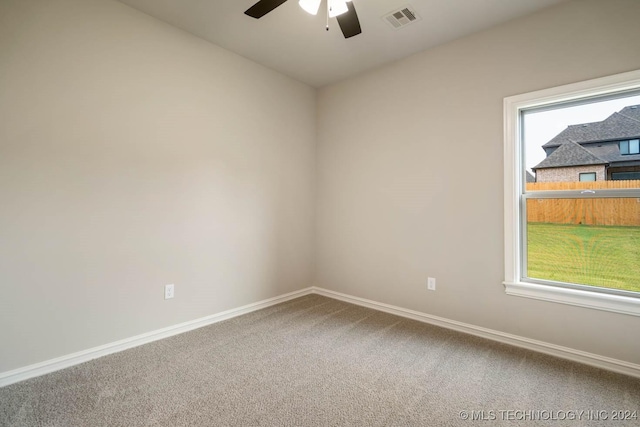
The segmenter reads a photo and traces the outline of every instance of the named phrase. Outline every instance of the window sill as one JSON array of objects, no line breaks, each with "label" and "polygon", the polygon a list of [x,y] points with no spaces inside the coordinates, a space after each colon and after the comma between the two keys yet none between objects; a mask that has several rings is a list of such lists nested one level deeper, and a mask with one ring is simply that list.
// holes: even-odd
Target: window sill
[{"label": "window sill", "polygon": [[527,283],[523,282],[504,282],[507,294],[517,296],[571,305],[635,316],[640,316],[640,298],[606,294],[598,292],[591,292],[583,290],[570,289],[538,284]]}]

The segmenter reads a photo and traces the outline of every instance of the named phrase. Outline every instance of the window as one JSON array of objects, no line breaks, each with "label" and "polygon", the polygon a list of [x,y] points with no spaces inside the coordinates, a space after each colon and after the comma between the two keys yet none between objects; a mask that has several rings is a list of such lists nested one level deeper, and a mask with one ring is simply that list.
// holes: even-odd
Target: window
[{"label": "window", "polygon": [[620,141],[619,145],[620,149],[620,154],[625,155],[640,154],[640,139],[635,139],[631,140]]},{"label": "window", "polygon": [[582,182],[591,182],[596,181],[596,173],[594,172],[590,172],[586,173],[579,173],[579,181]]},{"label": "window", "polygon": [[[594,126],[622,108],[640,104],[640,70],[632,72],[506,98],[504,102],[505,124],[504,156],[505,172],[505,286],[507,294],[640,316],[640,191],[640,182],[596,181],[597,172],[579,172],[588,165],[604,174],[604,166],[598,166],[609,145],[593,143],[593,135],[599,128],[612,130],[610,126]],[[578,114],[573,122],[564,122],[541,142],[533,142],[535,132],[548,130],[553,124],[550,116]],[[546,182],[526,183],[526,173],[532,169]],[[633,140],[627,140],[629,153],[640,148]],[[593,118],[590,111],[607,110],[602,117]],[[614,139],[610,133],[602,136],[603,141]],[[579,135],[585,135],[583,145]]]},{"label": "window", "polygon": [[613,172],[611,175],[611,179],[614,180],[640,180],[640,172]]}]

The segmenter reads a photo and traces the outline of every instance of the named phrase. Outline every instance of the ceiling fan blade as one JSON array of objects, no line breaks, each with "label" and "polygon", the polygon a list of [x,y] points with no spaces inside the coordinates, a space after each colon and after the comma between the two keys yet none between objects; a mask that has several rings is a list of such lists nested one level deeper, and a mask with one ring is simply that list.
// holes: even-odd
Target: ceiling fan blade
[{"label": "ceiling fan blade", "polygon": [[359,34],[362,32],[359,20],[354,6],[352,1],[346,3],[348,8],[347,12],[338,16],[337,17],[338,22],[341,29],[345,38],[349,38]]},{"label": "ceiling fan blade", "polygon": [[260,0],[251,7],[244,12],[248,16],[258,19],[262,17],[270,12],[288,0]]}]

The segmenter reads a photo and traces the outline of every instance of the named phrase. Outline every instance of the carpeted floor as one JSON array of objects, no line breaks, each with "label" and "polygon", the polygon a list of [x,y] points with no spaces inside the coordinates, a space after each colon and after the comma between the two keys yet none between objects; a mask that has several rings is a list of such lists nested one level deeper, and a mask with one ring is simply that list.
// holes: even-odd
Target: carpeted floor
[{"label": "carpeted floor", "polygon": [[272,307],[0,389],[0,426],[409,426],[522,425],[595,425],[638,426],[639,419],[611,420],[618,415],[633,417],[633,411],[640,411],[640,380],[604,371],[364,308],[317,295],[310,295]]}]

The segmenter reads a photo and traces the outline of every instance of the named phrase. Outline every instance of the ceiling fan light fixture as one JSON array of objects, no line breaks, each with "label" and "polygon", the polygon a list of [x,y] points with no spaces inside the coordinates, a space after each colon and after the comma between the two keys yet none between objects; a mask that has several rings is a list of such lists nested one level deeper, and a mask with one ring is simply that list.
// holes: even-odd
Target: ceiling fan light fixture
[{"label": "ceiling fan light fixture", "polygon": [[329,17],[332,18],[343,14],[347,12],[348,8],[345,0],[328,0],[329,4]]},{"label": "ceiling fan light fixture", "polygon": [[[349,0],[325,0],[327,10],[326,21],[326,30],[329,31],[329,19],[335,17],[345,39],[347,39],[362,33],[362,31],[357,13],[354,4]],[[261,18],[286,2],[288,0],[259,0],[243,13],[248,16],[255,19]],[[323,0],[298,0],[300,7],[308,13],[316,16],[322,3],[323,5]]]},{"label": "ceiling fan light fixture", "polygon": [[312,15],[316,15],[319,9],[320,4],[322,0],[299,0],[299,3],[300,7],[308,13]]}]

